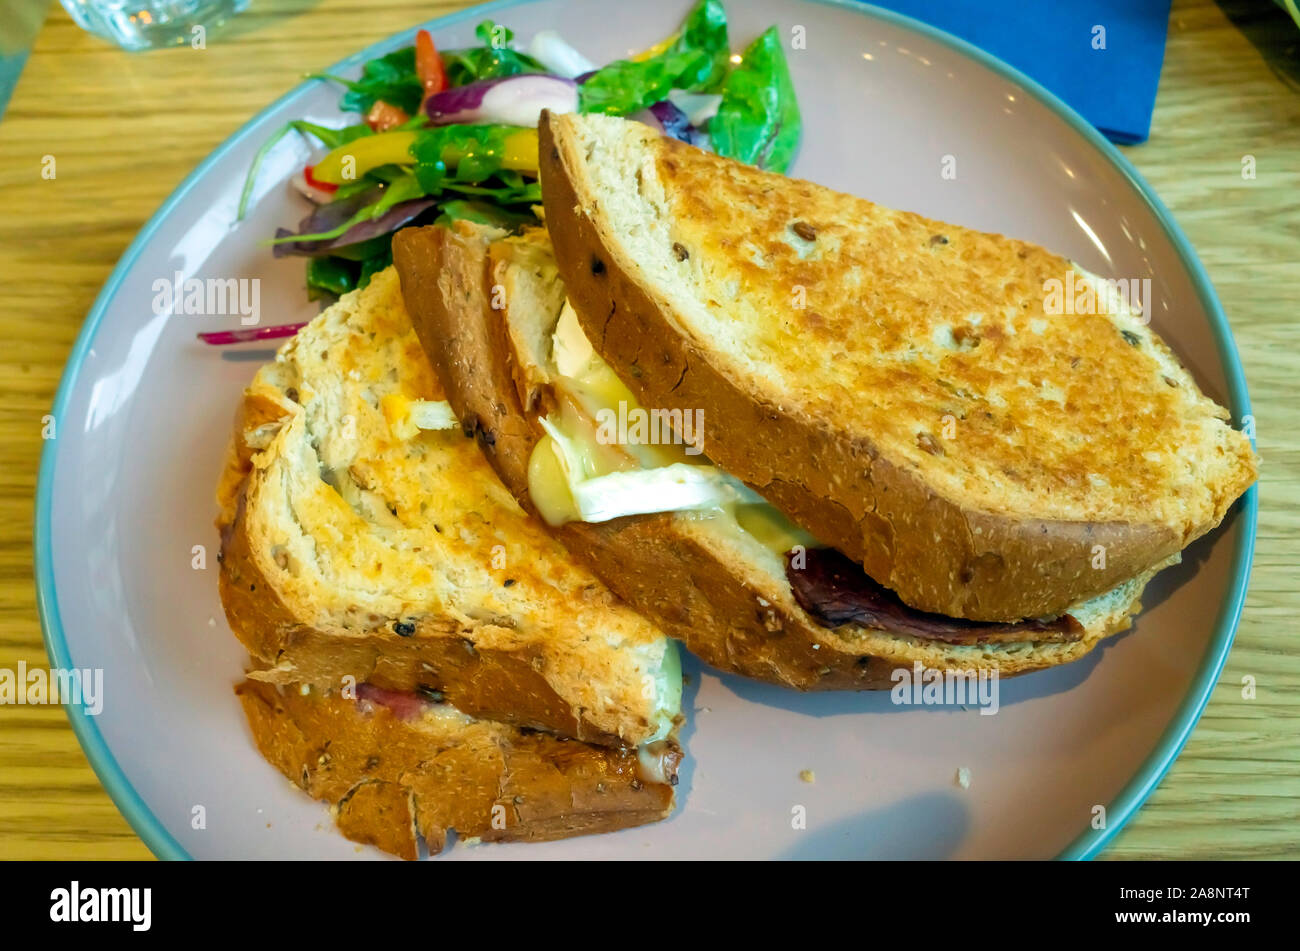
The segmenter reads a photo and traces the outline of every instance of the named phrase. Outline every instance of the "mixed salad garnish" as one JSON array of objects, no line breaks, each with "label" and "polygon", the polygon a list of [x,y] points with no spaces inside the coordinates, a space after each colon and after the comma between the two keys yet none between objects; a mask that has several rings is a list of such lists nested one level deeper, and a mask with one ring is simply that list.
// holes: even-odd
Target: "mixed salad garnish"
[{"label": "mixed salad garnish", "polygon": [[[295,255],[307,258],[306,285],[310,298],[328,301],[367,283],[373,274],[391,264],[391,236],[405,225],[470,220],[514,230],[536,222],[540,200],[537,126],[541,111],[597,113],[637,118],[681,140],[781,173],[791,163],[800,136],[800,116],[780,37],[771,27],[739,55],[730,51],[725,10],[719,0],[699,0],[676,33],[638,54],[598,68],[554,31],[539,32],[523,51],[515,48],[513,31],[487,19],[476,28],[480,46],[440,52],[428,31],[419,30],[414,45],[367,62],[356,80],[322,75],[344,87],[339,109],[363,118],[338,129],[298,120],[287,123],[262,146],[249,171],[238,211],[242,219],[262,160],[281,138],[295,131],[315,139],[326,152],[294,176],[293,185],[315,205],[293,230],[280,228],[270,243],[276,256]],[[253,340],[291,334],[296,328],[257,328]],[[211,342],[239,342],[246,332],[202,335]]]}]

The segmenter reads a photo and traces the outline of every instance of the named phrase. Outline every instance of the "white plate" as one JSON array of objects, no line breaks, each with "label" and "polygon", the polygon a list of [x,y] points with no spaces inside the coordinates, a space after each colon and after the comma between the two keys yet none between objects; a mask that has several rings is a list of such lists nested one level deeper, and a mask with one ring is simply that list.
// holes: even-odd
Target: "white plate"
[{"label": "white plate", "polygon": [[[240,130],[193,173],[144,228],[115,270],[86,322],[56,399],[57,434],[43,456],[37,515],[37,568],[41,610],[52,665],[104,669],[104,708],[95,718],[71,707],[71,721],[96,771],[130,822],[159,856],[351,858],[359,851],[334,831],[326,809],[295,790],[255,752],[232,690],[246,658],[227,627],[217,595],[213,493],[237,397],[268,350],[217,351],[196,343],[196,331],[236,327],[237,319],[154,315],[152,282],[163,277],[259,277],[264,324],[309,318],[300,258],[275,261],[259,241],[303,214],[285,179],[309,157],[305,144],[286,138],[264,168],[248,218],[234,222],[240,186],[253,154],[271,131],[292,117],[336,124],[337,88],[315,81],[292,91]],[[1161,778],[1194,725],[1231,645],[1249,571],[1257,506],[1253,489],[1225,524],[1152,585],[1136,628],[1074,665],[1001,683],[1000,713],[893,706],[889,694],[802,695],[719,675],[688,661],[686,761],[676,815],[651,827],[548,844],[453,848],[445,858],[930,857],[1090,856],[1113,835]],[[804,140],[793,174],[899,207],[1037,241],[1106,276],[1152,278],[1156,325],[1210,394],[1230,406],[1238,423],[1249,410],[1241,368],[1222,312],[1194,254],[1167,213],[1125,160],[1078,117],[1025,77],[959,41],[901,17],[853,4],[730,0],[732,43],[738,49],[768,25],[805,30],[806,48],[789,54],[805,118]],[[675,30],[689,3],[628,4],[612,19],[607,0],[542,0],[465,10],[431,25],[441,49],[471,44],[475,23],[490,14],[526,40],[538,29],[557,29],[597,63],[625,55]],[[410,30],[332,69],[347,74],[367,59],[413,41]],[[956,180],[940,177],[945,155],[956,158]],[[206,546],[206,569],[192,568],[194,546]],[[969,789],[954,784],[961,767],[970,769]],[[1093,828],[1097,806],[1106,808],[1106,828]],[[806,812],[806,829],[794,829],[797,806]],[[192,827],[200,805],[206,828]]]}]

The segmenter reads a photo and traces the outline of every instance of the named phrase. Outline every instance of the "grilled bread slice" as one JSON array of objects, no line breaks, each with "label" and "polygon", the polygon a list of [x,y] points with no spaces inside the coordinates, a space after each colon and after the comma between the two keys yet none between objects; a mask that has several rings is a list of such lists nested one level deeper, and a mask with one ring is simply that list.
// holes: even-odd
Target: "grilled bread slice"
[{"label": "grilled bread slice", "polygon": [[541,841],[619,829],[661,820],[671,812],[675,795],[671,784],[644,778],[635,751],[591,745],[470,717],[446,704],[433,704],[416,696],[362,687],[356,696],[293,685],[286,687],[250,678],[236,689],[258,749],[271,764],[314,798],[330,803],[338,829],[349,838],[407,859],[418,858],[418,838],[423,837],[430,853],[440,853],[452,828],[462,837],[487,841]]},{"label": "grilled bread slice", "polygon": [[[715,668],[798,689],[879,689],[893,686],[892,671],[918,663],[937,669],[990,670],[1005,676],[1057,665],[1082,657],[1107,636],[1128,627],[1151,570],[1069,610],[1075,624],[1061,637],[1027,629],[1008,633],[966,629],[956,639],[934,629],[934,619],[919,618],[928,629],[855,622],[829,622],[806,611],[792,589],[781,550],[723,513],[680,512],[626,516],[603,522],[568,521],[551,528],[570,552],[582,559],[618,594]],[[452,228],[438,226],[403,230],[394,239],[394,256],[412,320],[433,361],[452,406],[505,483],[525,508],[536,510],[530,491],[529,462],[544,432],[538,418],[557,410],[552,342],[566,295],[544,230],[515,237],[461,221]]]},{"label": "grilled bread slice", "polygon": [[615,597],[521,509],[461,429],[421,430],[444,396],[403,309],[397,274],[390,268],[313,320],[260,371],[246,392],[219,497],[222,537],[221,594],[231,627],[261,667],[253,679],[336,691],[351,682],[443,699],[468,715],[607,745],[635,747],[670,736],[680,703],[680,671],[674,643]]},{"label": "grilled bread slice", "polygon": [[[571,301],[593,345],[646,407],[703,411],[699,448],[822,541],[842,551],[911,607],[955,617],[994,621],[1051,616],[1146,572],[1219,524],[1230,504],[1256,479],[1257,461],[1246,437],[1228,424],[1228,412],[1205,396],[1162,341],[1118,295],[1065,259],[1030,244],[934,221],[730,161],[665,138],[639,123],[600,116],[546,115],[541,126],[541,173],[547,224]],[[1050,281],[1095,285],[1098,314],[1070,316],[1046,313]]]}]

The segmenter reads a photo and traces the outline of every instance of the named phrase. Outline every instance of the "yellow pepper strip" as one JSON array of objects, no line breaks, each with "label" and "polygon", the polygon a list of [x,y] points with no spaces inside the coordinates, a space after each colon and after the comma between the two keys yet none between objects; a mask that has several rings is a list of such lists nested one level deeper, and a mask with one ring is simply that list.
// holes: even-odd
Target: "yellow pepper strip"
[{"label": "yellow pepper strip", "polygon": [[[413,131],[396,131],[358,138],[331,151],[312,168],[312,176],[320,182],[337,185],[356,180],[372,169],[388,164],[409,165],[415,161],[410,151],[420,133]],[[538,169],[538,135],[535,129],[521,129],[505,138],[501,167],[511,170],[536,173]],[[450,166],[457,164],[462,156],[454,146],[448,146],[443,153],[444,161]]]},{"label": "yellow pepper strip", "polygon": [[312,174],[320,182],[339,185],[357,180],[367,172],[386,164],[411,164],[414,160],[409,152],[417,137],[414,131],[395,131],[361,137],[340,146],[330,152],[313,167]]},{"label": "yellow pepper strip", "polygon": [[519,132],[513,133],[506,138],[503,158],[504,168],[522,172],[539,172],[539,137],[536,129],[524,129]]},{"label": "yellow pepper strip", "polygon": [[680,32],[673,34],[656,44],[640,52],[629,57],[630,61],[635,62],[641,62],[663,53],[676,42],[680,35]]}]

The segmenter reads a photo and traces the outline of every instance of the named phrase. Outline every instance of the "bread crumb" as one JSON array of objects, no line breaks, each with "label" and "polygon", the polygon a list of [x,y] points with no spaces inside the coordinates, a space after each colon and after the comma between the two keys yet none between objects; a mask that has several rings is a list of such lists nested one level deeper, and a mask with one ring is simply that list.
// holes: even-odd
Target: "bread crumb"
[{"label": "bread crumb", "polygon": [[961,767],[956,771],[955,781],[957,785],[964,789],[968,789],[970,785],[970,770],[965,767]]},{"label": "bread crumb", "polygon": [[799,777],[803,782],[811,784],[815,782],[815,774],[813,770],[808,769],[800,770]]},{"label": "bread crumb", "polygon": [[216,627],[216,622],[214,617],[210,617],[208,620],[208,627]]}]

